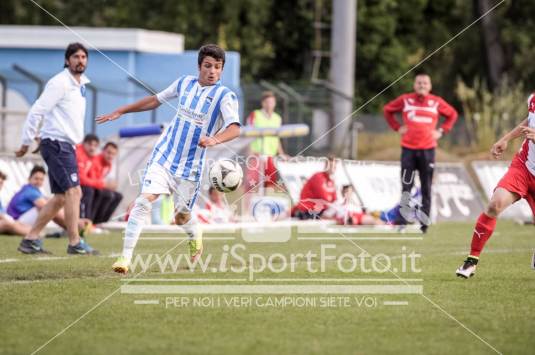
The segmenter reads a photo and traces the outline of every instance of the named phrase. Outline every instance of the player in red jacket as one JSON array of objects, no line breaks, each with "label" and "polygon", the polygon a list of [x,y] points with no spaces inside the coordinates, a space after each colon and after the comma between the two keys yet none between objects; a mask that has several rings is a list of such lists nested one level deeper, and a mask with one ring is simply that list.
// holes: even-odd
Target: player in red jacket
[{"label": "player in red jacket", "polygon": [[[401,170],[402,194],[410,196],[417,170],[421,181],[422,204],[421,210],[428,217],[430,216],[431,200],[431,189],[435,158],[435,150],[438,139],[450,131],[456,120],[458,115],[455,109],[440,97],[430,94],[432,86],[430,76],[426,74],[418,74],[414,81],[414,92],[402,95],[384,106],[384,115],[391,128],[400,133],[402,150],[401,157]],[[430,218],[425,218],[422,222],[422,232],[426,233]],[[445,120],[437,130],[440,116],[444,116]],[[402,120],[401,124],[395,117],[395,113],[400,113]],[[407,221],[396,221],[400,224],[405,224]]]},{"label": "player in red jacket", "polygon": [[[528,117],[515,128],[506,134],[492,146],[491,152],[494,158],[499,158],[507,148],[509,141],[519,137],[524,137],[524,141],[520,150],[513,159],[506,173],[498,183],[486,209],[479,217],[475,226],[472,238],[470,254],[463,264],[456,271],[457,277],[468,278],[474,275],[481,251],[495,229],[498,214],[523,197],[530,206],[535,219],[535,93],[528,98]],[[535,254],[532,261],[532,266],[535,270]]]},{"label": "player in red jacket", "polygon": [[101,187],[96,179],[91,178],[90,171],[93,164],[93,158],[97,153],[99,146],[99,139],[96,135],[90,134],[86,134],[82,143],[76,146],[76,159],[78,167],[80,183],[82,191],[82,197],[80,203],[80,217],[90,219],[88,220],[93,220],[93,212],[94,189]]},{"label": "player in red jacket", "polygon": [[324,211],[337,199],[336,187],[334,181],[334,176],[336,169],[336,161],[333,156],[329,156],[327,161],[325,170],[314,174],[306,182],[301,191],[300,200],[296,206],[292,210],[292,216],[301,219],[318,219]]},{"label": "player in red jacket", "polygon": [[123,197],[121,193],[117,191],[117,183],[115,180],[107,178],[112,169],[112,165],[118,153],[118,146],[112,142],[107,142],[102,149],[102,152],[94,157],[93,162],[93,166],[89,175],[99,181],[99,185],[104,187],[97,190],[94,217],[94,223],[98,224],[108,221],[121,201]]},{"label": "player in red jacket", "polygon": [[91,174],[91,170],[93,167],[93,159],[97,154],[99,147],[99,138],[95,135],[91,134],[87,134],[81,144],[76,145],[76,158],[79,171],[80,181],[81,186],[88,186],[96,188],[102,188],[103,186],[99,180],[94,178]]},{"label": "player in red jacket", "polygon": [[117,153],[117,145],[111,142],[106,144],[102,153],[97,154],[99,143],[98,137],[92,134],[85,135],[83,143],[76,146],[76,155],[82,191],[81,208],[81,216],[90,220],[96,224],[104,222],[108,220],[122,199],[122,195],[115,190],[118,185],[114,182],[108,182],[104,179],[111,169],[111,164]]}]

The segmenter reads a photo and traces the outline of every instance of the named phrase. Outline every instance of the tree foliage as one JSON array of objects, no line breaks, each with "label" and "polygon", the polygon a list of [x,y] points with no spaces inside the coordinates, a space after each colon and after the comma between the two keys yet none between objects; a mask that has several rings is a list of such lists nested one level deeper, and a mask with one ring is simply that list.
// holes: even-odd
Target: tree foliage
[{"label": "tree foliage", "polygon": [[[317,0],[276,1],[272,0],[213,0],[193,1],[160,0],[142,1],[120,0],[38,0],[39,4],[70,26],[134,27],[182,33],[186,40],[186,48],[193,49],[206,42],[215,42],[229,50],[240,51],[242,60],[242,79],[248,83],[262,79],[306,82],[310,79],[312,55],[314,48],[314,11]],[[479,0],[358,0],[356,76],[356,104],[364,102],[412,68],[473,22],[478,15],[477,6]],[[439,50],[415,70],[428,72],[433,78],[435,91],[451,100],[455,100],[456,77],[466,82],[474,82],[478,77],[487,82],[488,62],[481,32],[481,23],[477,23]],[[525,82],[528,89],[535,78],[535,68],[532,64],[535,55],[533,6],[530,0],[510,0],[498,7],[490,16],[496,26],[505,57],[505,74],[511,82]],[[4,0],[0,2],[0,24],[61,25],[30,1]],[[369,105],[365,110],[374,111],[385,101],[409,89],[413,77],[412,73],[404,77],[383,95]],[[329,24],[331,2],[322,0],[322,21]],[[324,30],[324,50],[328,50],[329,28]],[[321,74],[326,78],[329,65],[324,65]]]}]

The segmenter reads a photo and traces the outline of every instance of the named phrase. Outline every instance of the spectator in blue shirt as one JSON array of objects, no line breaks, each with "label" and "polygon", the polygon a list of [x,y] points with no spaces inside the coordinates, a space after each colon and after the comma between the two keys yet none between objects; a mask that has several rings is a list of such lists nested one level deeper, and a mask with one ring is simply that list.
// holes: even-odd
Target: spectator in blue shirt
[{"label": "spectator in blue shirt", "polygon": [[[34,224],[37,219],[40,209],[44,207],[48,200],[40,190],[44,184],[46,173],[46,171],[43,166],[35,165],[31,171],[28,183],[21,188],[12,198],[7,209],[7,213],[15,220],[30,227]],[[62,208],[53,219],[54,222],[65,229],[66,227],[64,213]],[[83,228],[86,222],[85,220],[81,220],[79,224],[82,225],[78,228]]]},{"label": "spectator in blue shirt", "polygon": [[[16,221],[11,217],[7,214],[0,200],[0,234],[6,234],[19,235],[23,236],[27,234],[30,230],[30,226],[23,225],[22,223]],[[1,190],[5,181],[7,177],[4,173],[0,172],[0,190]]]},{"label": "spectator in blue shirt", "polygon": [[7,213],[14,219],[26,225],[33,225],[37,217],[39,209],[40,209],[45,205],[47,200],[43,195],[40,189],[43,186],[46,172],[42,166],[37,165],[30,171],[29,183],[23,186],[12,198],[7,208]]}]

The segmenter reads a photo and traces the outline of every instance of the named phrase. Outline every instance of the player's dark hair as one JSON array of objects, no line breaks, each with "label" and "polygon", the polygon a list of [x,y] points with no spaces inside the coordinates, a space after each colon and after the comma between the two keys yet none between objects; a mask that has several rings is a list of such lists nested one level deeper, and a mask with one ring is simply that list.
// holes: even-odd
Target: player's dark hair
[{"label": "player's dark hair", "polygon": [[83,142],[84,143],[88,143],[95,142],[99,143],[100,141],[98,137],[94,134],[88,134],[84,137]]},{"label": "player's dark hair", "polygon": [[203,46],[199,49],[198,56],[198,63],[199,67],[203,62],[204,58],[208,56],[213,58],[217,61],[222,61],[223,65],[225,64],[225,51],[218,46],[214,44],[208,44]]},{"label": "player's dark hair", "polygon": [[46,174],[46,171],[44,167],[40,165],[35,165],[32,169],[29,176],[30,178],[37,173],[41,173]]},{"label": "player's dark hair", "polygon": [[343,185],[341,190],[342,194],[346,192],[347,190],[352,188],[352,185],[348,184],[349,185]]},{"label": "player's dark hair", "polygon": [[108,142],[104,145],[103,150],[104,150],[108,148],[108,147],[112,147],[116,149],[117,151],[118,149],[118,145],[116,143],[112,142]]},{"label": "player's dark hair", "polygon": [[5,180],[7,179],[7,175],[1,171],[0,172],[0,180]]},{"label": "player's dark hair", "polygon": [[[65,51],[65,61],[68,61],[71,55],[75,54],[78,50],[82,50],[86,55],[88,58],[88,51],[85,46],[78,42],[73,42],[75,43],[70,43],[67,47]],[[64,68],[68,67],[69,66],[65,63],[64,64]]]}]

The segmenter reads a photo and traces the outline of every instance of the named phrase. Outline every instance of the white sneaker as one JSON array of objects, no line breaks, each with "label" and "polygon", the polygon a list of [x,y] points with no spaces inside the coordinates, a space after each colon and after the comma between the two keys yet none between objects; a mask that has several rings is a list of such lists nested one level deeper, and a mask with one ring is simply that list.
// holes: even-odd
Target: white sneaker
[{"label": "white sneaker", "polygon": [[464,278],[466,279],[471,277],[474,276],[476,269],[478,260],[474,258],[470,257],[468,257],[463,264],[456,271],[456,275],[459,277]]}]

